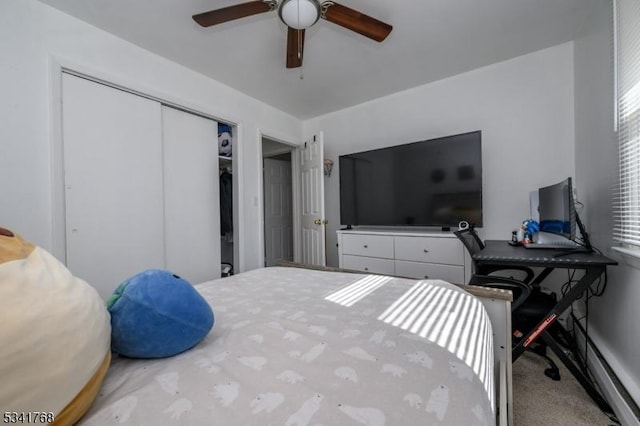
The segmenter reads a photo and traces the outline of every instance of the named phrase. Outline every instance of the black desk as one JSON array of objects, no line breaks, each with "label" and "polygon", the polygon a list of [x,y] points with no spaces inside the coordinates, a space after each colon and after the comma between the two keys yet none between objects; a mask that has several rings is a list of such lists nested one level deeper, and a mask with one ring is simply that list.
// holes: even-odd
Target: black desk
[{"label": "black desk", "polygon": [[587,376],[564,351],[547,330],[564,311],[575,301],[605,272],[608,265],[617,265],[616,261],[596,253],[588,253],[568,252],[563,250],[543,249],[529,249],[519,246],[512,246],[507,241],[485,240],[485,248],[472,256],[478,274],[486,274],[495,266],[522,266],[544,268],[534,279],[532,285],[538,285],[555,269],[577,269],[585,271],[584,275],[570,290],[559,299],[557,303],[539,324],[513,347],[512,358],[514,362],[536,339],[541,338],[546,343],[581,384],[603,411],[612,412],[611,408],[596,390]]}]

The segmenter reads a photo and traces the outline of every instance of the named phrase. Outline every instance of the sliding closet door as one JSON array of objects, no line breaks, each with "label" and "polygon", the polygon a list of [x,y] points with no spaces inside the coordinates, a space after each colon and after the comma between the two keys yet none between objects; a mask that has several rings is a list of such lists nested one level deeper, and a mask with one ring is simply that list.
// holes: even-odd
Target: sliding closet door
[{"label": "sliding closet door", "polygon": [[162,169],[161,120],[160,103],[74,76],[63,74],[63,130],[65,189],[67,265],[74,274],[86,280],[99,290],[104,299],[126,278],[147,268],[161,268],[164,264]]},{"label": "sliding closet door", "polygon": [[194,284],[220,277],[220,215],[217,122],[172,108],[162,106],[162,123],[164,158],[166,268]]}]

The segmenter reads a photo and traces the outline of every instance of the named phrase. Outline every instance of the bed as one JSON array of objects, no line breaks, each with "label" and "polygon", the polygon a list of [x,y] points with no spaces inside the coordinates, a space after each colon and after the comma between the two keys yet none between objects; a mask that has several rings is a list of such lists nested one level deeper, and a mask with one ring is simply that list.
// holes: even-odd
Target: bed
[{"label": "bed", "polygon": [[214,424],[227,425],[389,425],[410,424],[483,425],[496,424],[497,401],[493,329],[488,313],[479,299],[451,284],[436,280],[419,281],[392,277],[280,267],[269,267],[199,284],[195,287],[212,306],[215,316],[215,327],[198,345],[171,358],[144,360],[114,356],[99,394],[79,424],[194,425]]}]

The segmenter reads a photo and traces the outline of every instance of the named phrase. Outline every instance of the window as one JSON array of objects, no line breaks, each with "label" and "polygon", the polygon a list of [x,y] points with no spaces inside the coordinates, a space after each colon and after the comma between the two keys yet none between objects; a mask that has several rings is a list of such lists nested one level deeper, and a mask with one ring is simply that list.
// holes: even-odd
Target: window
[{"label": "window", "polygon": [[613,237],[624,248],[640,250],[640,0],[614,0],[614,21],[616,96],[616,112],[619,158],[619,185],[618,192],[614,205],[614,224]]}]

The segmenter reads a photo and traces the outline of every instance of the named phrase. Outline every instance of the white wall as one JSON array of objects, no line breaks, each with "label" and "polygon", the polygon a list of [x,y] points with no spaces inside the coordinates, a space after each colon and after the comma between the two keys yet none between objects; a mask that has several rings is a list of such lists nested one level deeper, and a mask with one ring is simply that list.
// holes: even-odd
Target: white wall
[{"label": "white wall", "polygon": [[[513,229],[529,216],[529,191],[574,175],[573,54],[573,43],[567,43],[402,92],[307,121],[304,126],[305,136],[320,130],[324,131],[325,156],[337,162],[338,155],[476,130],[482,130],[483,170],[483,187],[484,238],[509,239]],[[334,168],[334,173],[325,180],[326,215],[329,221],[327,230],[328,264],[337,265],[336,231],[339,227],[339,171]]]},{"label": "white wall", "polygon": [[617,177],[617,143],[614,128],[612,50],[612,7],[610,1],[598,1],[589,22],[583,28],[583,32],[575,39],[575,89],[576,177],[579,199],[586,205],[582,215],[594,245],[620,262],[619,266],[609,268],[608,284],[602,297],[592,299],[589,303],[589,335],[636,402],[640,405],[640,365],[638,358],[640,351],[640,331],[637,326],[640,321],[638,306],[640,299],[640,261],[634,264],[612,250],[612,196]]},{"label": "white wall", "polygon": [[293,142],[301,140],[302,123],[293,117],[219,83],[122,40],[34,0],[3,0],[0,4],[0,88],[1,96],[0,111],[0,223],[57,255],[61,255],[59,243],[55,239],[53,189],[56,183],[52,175],[54,135],[56,125],[52,103],[58,81],[51,81],[52,70],[61,64],[104,79],[208,114],[222,120],[238,124],[239,139],[237,155],[242,159],[238,178],[242,188],[240,219],[242,225],[241,242],[244,249],[243,264],[234,266],[236,271],[258,268],[262,263],[259,253],[258,226],[262,216],[258,208],[260,161],[259,154],[260,132]]}]

